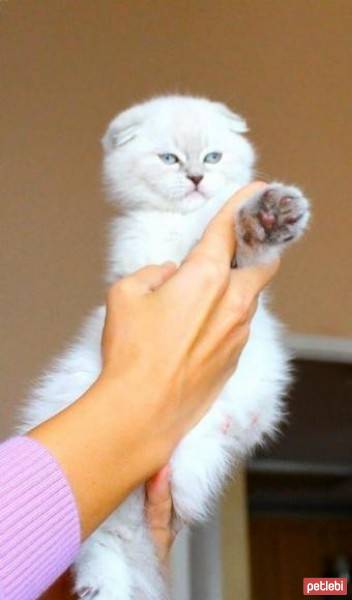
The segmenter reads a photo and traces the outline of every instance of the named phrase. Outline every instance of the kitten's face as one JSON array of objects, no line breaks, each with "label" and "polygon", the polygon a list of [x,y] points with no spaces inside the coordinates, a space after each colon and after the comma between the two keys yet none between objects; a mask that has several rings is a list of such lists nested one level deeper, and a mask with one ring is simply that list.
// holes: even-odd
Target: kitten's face
[{"label": "kitten's face", "polygon": [[232,113],[222,105],[202,99],[175,96],[155,99],[126,111],[113,120],[103,141],[105,149],[104,172],[111,199],[123,208],[151,207],[168,211],[186,212],[195,210],[220,194],[229,194],[250,181],[254,153],[248,141],[240,135],[246,128],[244,121]]}]

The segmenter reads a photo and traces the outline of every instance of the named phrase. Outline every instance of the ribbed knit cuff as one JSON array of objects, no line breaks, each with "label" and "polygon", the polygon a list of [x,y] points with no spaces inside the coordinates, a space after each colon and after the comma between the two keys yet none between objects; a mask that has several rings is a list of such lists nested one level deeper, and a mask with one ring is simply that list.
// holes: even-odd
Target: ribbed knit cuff
[{"label": "ribbed knit cuff", "polygon": [[68,482],[60,466],[47,449],[31,438],[25,437],[14,437],[0,444],[0,600],[33,600],[39,597],[72,563],[78,551],[80,543],[80,530],[79,517],[74,497]]}]

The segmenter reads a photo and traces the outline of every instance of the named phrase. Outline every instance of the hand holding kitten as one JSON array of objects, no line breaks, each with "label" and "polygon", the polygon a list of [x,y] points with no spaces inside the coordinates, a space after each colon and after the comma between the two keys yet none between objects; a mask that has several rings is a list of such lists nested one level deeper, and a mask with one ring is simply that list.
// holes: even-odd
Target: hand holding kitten
[{"label": "hand holding kitten", "polygon": [[161,266],[147,266],[114,284],[109,291],[106,322],[103,335],[103,365],[102,380],[128,381],[131,390],[135,389],[136,405],[129,403],[129,415],[140,415],[140,389],[148,400],[148,411],[143,413],[143,421],[136,419],[141,427],[139,434],[148,446],[158,445],[158,451],[153,453],[153,461],[143,476],[149,476],[166,464],[178,442],[205,414],[236,366],[239,355],[248,337],[250,321],[255,311],[257,296],[273,277],[278,267],[278,258],[271,264],[232,270],[231,263],[237,246],[233,220],[236,207],[267,185],[256,181],[237,192],[212,221],[201,239],[178,269],[171,262]]},{"label": "hand holding kitten", "polygon": [[[48,447],[59,461],[71,482],[81,515],[83,537],[87,537],[130,491],[165,465],[182,436],[202,418],[235,368],[240,353],[247,340],[250,321],[256,306],[256,297],[275,274],[278,263],[232,271],[230,267],[236,244],[233,217],[235,206],[265,184],[253,183],[236,193],[210,224],[203,237],[178,270],[171,264],[146,267],[114,284],[108,294],[107,314],[103,337],[103,370],[97,381],[79,400],[60,413],[31,431],[30,435]],[[87,494],[87,489],[96,489],[96,494]],[[149,410],[140,410],[147,405]]]}]

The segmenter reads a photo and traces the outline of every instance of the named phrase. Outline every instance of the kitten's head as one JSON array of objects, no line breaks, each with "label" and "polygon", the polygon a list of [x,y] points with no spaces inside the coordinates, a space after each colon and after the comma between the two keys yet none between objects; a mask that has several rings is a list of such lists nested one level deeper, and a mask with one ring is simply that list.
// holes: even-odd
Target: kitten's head
[{"label": "kitten's head", "polygon": [[124,111],[112,120],[103,139],[104,156],[104,178],[111,201],[126,209],[142,207],[169,211],[186,212],[194,210],[221,193],[230,193],[249,182],[254,158],[254,151],[249,142],[241,135],[248,130],[245,121],[222,104],[205,99],[186,96],[167,96],[153,99]]}]

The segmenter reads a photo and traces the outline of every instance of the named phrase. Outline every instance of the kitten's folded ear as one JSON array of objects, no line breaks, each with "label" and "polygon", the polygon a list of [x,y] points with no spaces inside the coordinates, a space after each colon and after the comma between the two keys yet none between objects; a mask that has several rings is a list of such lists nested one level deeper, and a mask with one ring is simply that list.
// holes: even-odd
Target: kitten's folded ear
[{"label": "kitten's folded ear", "polygon": [[235,133],[247,133],[249,130],[246,120],[240,115],[231,111],[225,104],[218,102],[216,104],[217,108],[221,115],[228,119],[229,123],[229,129]]},{"label": "kitten's folded ear", "polygon": [[133,107],[121,113],[111,121],[105,134],[102,139],[102,144],[105,152],[108,153],[112,151],[116,148],[128,142],[136,137],[141,121],[141,116],[138,107]]}]

